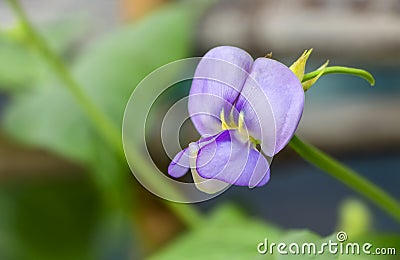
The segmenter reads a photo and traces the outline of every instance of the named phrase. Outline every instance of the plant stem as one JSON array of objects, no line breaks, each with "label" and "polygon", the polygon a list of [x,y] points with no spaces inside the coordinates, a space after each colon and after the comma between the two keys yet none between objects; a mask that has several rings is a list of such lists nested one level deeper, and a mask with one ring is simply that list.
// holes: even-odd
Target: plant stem
[{"label": "plant stem", "polygon": [[[9,4],[30,40],[34,44],[38,51],[48,63],[60,80],[69,90],[78,102],[90,120],[92,120],[97,129],[103,137],[115,150],[123,160],[125,160],[125,156],[122,144],[121,132],[109,119],[105,114],[90,98],[83,90],[79,83],[76,81],[59,56],[53,52],[46,42],[34,28],[29,21],[18,0],[8,0]],[[202,219],[202,215],[192,206],[188,204],[179,204],[170,202],[166,200],[161,200],[166,203],[167,207],[188,226],[193,227],[198,226]],[[166,184],[158,182],[158,178],[150,178],[149,181],[151,181],[153,186],[162,189]],[[145,170],[151,170],[151,168],[141,167]],[[169,187],[164,188],[169,189]]]},{"label": "plant stem", "polygon": [[369,199],[399,222],[400,222],[400,203],[393,198],[383,190],[354,171],[343,165],[315,147],[303,141],[295,135],[289,143],[289,144],[299,155],[312,164],[331,175],[362,195]]},{"label": "plant stem", "polygon": [[[355,68],[352,68],[340,66],[331,66],[325,68],[323,74],[321,75],[332,74],[336,73],[339,74],[348,74],[361,77],[368,81],[371,85],[372,87],[375,83],[375,80],[373,76],[368,72],[364,70]],[[323,70],[317,70],[312,72],[304,74],[304,76],[302,82],[306,81],[315,77]]]}]

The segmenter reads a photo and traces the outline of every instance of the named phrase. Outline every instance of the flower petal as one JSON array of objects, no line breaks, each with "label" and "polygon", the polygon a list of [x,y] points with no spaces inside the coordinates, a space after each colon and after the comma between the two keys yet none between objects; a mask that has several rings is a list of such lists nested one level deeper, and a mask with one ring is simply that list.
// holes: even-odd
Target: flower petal
[{"label": "flower petal", "polygon": [[191,119],[198,132],[202,135],[207,134],[215,134],[221,130],[220,115],[222,108],[228,115],[232,108],[232,105],[237,98],[245,82],[253,62],[252,57],[245,51],[235,47],[229,46],[222,46],[210,50],[201,60],[196,69],[190,92],[188,104],[188,108]]},{"label": "flower petal", "polygon": [[216,147],[206,145],[199,150],[196,163],[197,167],[197,171],[200,176],[207,179],[215,179],[235,185],[252,187],[257,186],[261,186],[268,182],[269,178],[269,165],[266,159],[248,142],[242,142],[241,140],[240,133],[236,130],[225,130],[215,139]]},{"label": "flower petal", "polygon": [[[191,156],[190,159],[190,164],[192,176],[195,185],[196,185],[197,189],[208,194],[214,194],[223,190],[230,186],[231,184],[215,179],[207,179],[200,176],[197,171],[197,167],[196,164],[198,152],[200,148],[200,146],[196,143],[191,143],[189,146],[189,152]],[[217,149],[213,148],[211,148],[215,151]]]},{"label": "flower petal", "polygon": [[174,158],[171,162],[168,168],[168,174],[172,176],[173,177],[178,178],[184,176],[187,172],[190,166],[189,161],[189,157],[188,148],[185,148],[185,149],[179,152]]},{"label": "flower petal", "polygon": [[[186,174],[186,173],[190,167],[190,162],[191,156],[190,152],[188,148],[185,148],[177,154],[171,162],[168,168],[168,173],[173,177],[177,178],[181,177]],[[201,138],[200,140],[195,143],[195,144],[199,146],[199,148],[204,146],[204,145],[208,144],[212,146],[216,137],[217,136],[209,136],[207,137]]]},{"label": "flower petal", "polygon": [[303,111],[304,103],[304,92],[301,83],[294,73],[285,65],[275,60],[264,58],[258,58],[254,63],[249,77],[246,82],[236,104],[236,108],[244,113],[244,120],[250,135],[261,141],[261,148],[268,156],[272,156],[285,147],[293,135],[298,125]]}]

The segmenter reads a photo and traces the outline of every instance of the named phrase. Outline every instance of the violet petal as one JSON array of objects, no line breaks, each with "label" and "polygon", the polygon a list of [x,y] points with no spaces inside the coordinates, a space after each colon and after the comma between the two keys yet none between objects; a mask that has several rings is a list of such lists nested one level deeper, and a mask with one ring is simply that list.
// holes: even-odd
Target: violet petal
[{"label": "violet petal", "polygon": [[[171,162],[168,168],[168,173],[173,177],[177,178],[181,177],[186,174],[190,167],[190,156],[189,149],[185,148],[177,154]],[[202,138],[200,140],[196,142],[199,146],[200,148],[208,144],[211,148],[214,143],[214,138],[215,140],[216,136],[210,136]]]},{"label": "violet petal", "polygon": [[177,178],[181,177],[186,174],[190,166],[189,163],[189,157],[188,148],[185,148],[185,149],[179,152],[174,158],[171,162],[168,168],[168,174],[172,176],[173,177]]},{"label": "violet petal", "polygon": [[261,141],[261,148],[268,156],[272,156],[284,148],[290,140],[298,126],[303,111],[304,103],[304,92],[301,83],[290,69],[282,63],[271,59],[263,58],[258,58],[253,64],[250,75],[243,88],[240,96],[237,101],[236,108],[244,113],[244,117],[245,123],[250,135]]},{"label": "violet petal", "polygon": [[207,134],[211,135],[218,133],[221,129],[220,113],[223,108],[227,116],[232,108],[233,103],[235,102],[248,76],[253,60],[251,56],[245,51],[235,47],[229,46],[222,46],[210,50],[201,60],[196,69],[190,92],[188,104],[188,108],[191,119],[198,132],[202,135]]},{"label": "violet petal", "polygon": [[201,177],[209,179],[215,179],[236,185],[253,187],[256,186],[261,186],[268,182],[269,178],[269,165],[266,159],[248,142],[242,142],[237,130],[224,130],[215,140],[216,144],[216,148],[206,145],[200,149],[197,158],[197,172]]}]

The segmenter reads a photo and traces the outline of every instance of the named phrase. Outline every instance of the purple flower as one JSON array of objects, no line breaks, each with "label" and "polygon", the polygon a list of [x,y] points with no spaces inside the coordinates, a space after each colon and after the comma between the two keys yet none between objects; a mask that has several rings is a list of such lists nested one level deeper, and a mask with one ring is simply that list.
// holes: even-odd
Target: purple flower
[{"label": "purple flower", "polygon": [[177,178],[183,176],[190,168],[196,184],[206,180],[211,180],[206,188],[197,185],[202,191],[213,192],[229,184],[252,187],[265,185],[269,180],[269,159],[285,147],[293,135],[299,123],[302,114],[304,103],[304,93],[301,83],[294,73],[286,66],[279,62],[268,58],[259,58],[255,60],[245,51],[235,47],[222,46],[210,50],[202,59],[196,69],[190,92],[188,104],[189,114],[194,125],[202,137],[177,154],[169,166],[168,173],[172,176]]}]

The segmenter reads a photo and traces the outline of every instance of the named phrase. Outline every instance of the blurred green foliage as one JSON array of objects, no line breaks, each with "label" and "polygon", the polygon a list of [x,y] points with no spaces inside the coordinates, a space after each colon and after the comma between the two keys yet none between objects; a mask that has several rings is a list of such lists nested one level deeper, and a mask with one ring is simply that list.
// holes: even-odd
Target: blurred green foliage
[{"label": "blurred green foliage", "polygon": [[[123,259],[128,256],[120,251],[132,251],[132,222],[129,210],[141,208],[132,199],[129,183],[131,176],[126,165],[100,137],[96,128],[81,110],[80,106],[58,79],[54,77],[52,71],[29,43],[22,41],[23,37],[17,32],[1,34],[0,44],[0,86],[7,91],[11,98],[10,104],[7,108],[3,123],[3,129],[14,139],[26,145],[46,149],[87,166],[108,208],[97,211],[102,214],[97,220],[96,233],[89,229],[92,224],[80,229],[78,228],[86,222],[75,223],[73,218],[68,221],[61,217],[69,218],[71,214],[79,218],[79,210],[74,209],[82,204],[64,203],[61,197],[63,192],[46,199],[44,193],[53,191],[53,185],[42,187],[45,191],[36,190],[32,191],[33,199],[25,204],[20,201],[18,192],[5,191],[7,208],[17,207],[16,211],[0,215],[1,219],[17,219],[25,223],[6,222],[8,227],[0,237],[0,242],[11,243],[15,236],[16,247],[5,245],[10,256],[22,248],[21,243],[30,245],[24,255],[38,259],[54,259],[54,255],[64,255],[66,259],[86,259],[92,249],[81,250],[87,243],[78,242],[89,234],[98,234],[92,239],[98,244],[93,246],[98,251],[91,254],[95,259],[119,256]],[[198,11],[186,4],[176,3],[161,9],[135,24],[129,24],[103,37],[93,40],[70,65],[73,74],[88,95],[112,120],[120,129],[125,105],[131,93],[140,80],[153,70],[166,63],[189,56]],[[71,39],[53,40],[49,43],[57,53],[62,54],[64,46],[57,45]],[[71,199],[85,195],[80,193],[72,183],[66,191],[74,194]],[[25,232],[30,232],[50,241],[48,245],[54,249],[47,248],[41,240]],[[37,215],[34,219],[29,218],[26,211],[18,208],[26,206]],[[56,30],[49,34],[56,36],[76,36]],[[51,225],[61,226],[60,228],[50,227],[52,231],[40,230],[47,227],[44,221],[51,221]],[[54,238],[53,234],[63,235],[62,228],[70,231],[69,235]],[[54,219],[49,220],[48,213],[55,214]],[[39,188],[34,185],[26,190]],[[34,225],[29,229],[29,222]],[[42,201],[43,210],[39,207]],[[59,246],[51,246],[54,242]],[[94,220],[87,218],[90,223]],[[90,207],[85,210],[91,212]],[[74,229],[79,229],[75,234]]]},{"label": "blurred green foliage", "polygon": [[59,259],[88,259],[90,251],[88,251],[98,222],[99,198],[95,196],[95,188],[87,181],[83,182],[75,177],[67,180],[62,179],[43,182],[39,180],[23,183],[1,184],[0,192],[0,259],[54,259],[54,255]]},{"label": "blurred green foliage", "polygon": [[372,215],[368,208],[365,204],[360,201],[356,199],[348,199],[343,202],[339,211],[340,219],[340,225],[339,230],[347,230],[348,235],[353,238],[360,238],[368,232],[370,227],[372,223]]},{"label": "blurred green foliage", "polygon": [[[78,82],[85,88],[84,90],[114,122],[120,129],[125,105],[131,93],[140,80],[153,70],[166,63],[188,56],[195,18],[194,13],[185,5],[173,5],[154,14],[137,24],[129,25],[93,42],[73,64],[72,70]],[[4,123],[4,127],[10,135],[16,139],[29,144],[41,146],[73,159],[94,164],[98,164],[98,158],[93,156],[100,147],[104,146],[102,141],[97,136],[97,132],[87,119],[76,102],[67,90],[54,79],[50,79],[46,83],[42,83],[45,87],[37,88],[32,92],[27,92],[17,97],[8,108]]]},{"label": "blurred green foliage", "polygon": [[[286,231],[264,221],[257,220],[245,215],[239,210],[231,205],[225,205],[219,207],[209,218],[206,225],[202,226],[197,229],[182,236],[155,255],[151,259],[155,260],[184,259],[203,259],[206,257],[210,259],[274,259],[278,260],[283,259],[353,259],[357,260],[366,259],[376,259],[376,255],[342,255],[338,254],[334,255],[328,252],[322,255],[281,255],[275,250],[273,254],[259,254],[256,246],[267,238],[269,242],[278,244],[282,242],[288,245],[292,243],[297,243],[301,246],[304,243],[315,243],[318,250],[321,244],[330,240],[337,243],[336,234],[324,238],[308,230],[294,230]],[[372,243],[375,247],[384,247],[390,245],[394,247],[400,243],[400,235],[371,234],[356,242],[362,243],[367,242]],[[396,256],[380,256],[380,259],[397,259]]]},{"label": "blurred green foliage", "polygon": [[[0,31],[0,89],[8,91],[15,94],[28,89],[40,86],[41,81],[48,79],[50,73],[45,63],[35,51],[34,47],[29,41],[20,25],[17,23],[14,27],[5,31]],[[68,58],[74,44],[81,39],[87,30],[86,21],[83,17],[72,16],[46,24],[39,28],[41,34],[54,51],[60,55]]]},{"label": "blurred green foliage", "polygon": [[30,82],[36,82],[42,73],[40,61],[37,56],[14,39],[11,38],[2,31],[0,34],[0,89],[15,92],[20,88]]},{"label": "blurred green foliage", "polygon": [[[163,250],[158,254],[152,257],[152,259],[204,259],[205,256],[210,259],[254,259],[257,255],[257,244],[264,240],[267,235],[271,240],[276,240],[282,235],[283,231],[271,225],[261,221],[254,220],[245,215],[238,209],[231,205],[226,205],[219,208],[209,216],[207,223],[199,228],[180,237]],[[265,256],[259,255],[259,258],[265,258]]]}]

